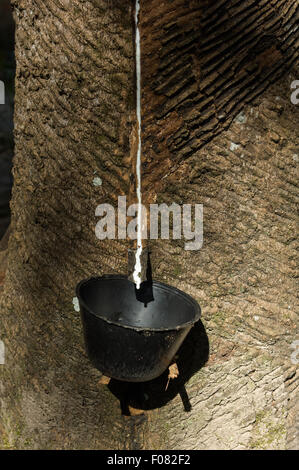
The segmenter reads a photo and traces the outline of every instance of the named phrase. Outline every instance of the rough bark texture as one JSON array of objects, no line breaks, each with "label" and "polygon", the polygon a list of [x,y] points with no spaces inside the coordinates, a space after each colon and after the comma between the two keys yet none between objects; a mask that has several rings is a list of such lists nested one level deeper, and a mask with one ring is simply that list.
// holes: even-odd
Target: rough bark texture
[{"label": "rough bark texture", "polygon": [[[14,187],[12,204],[13,218],[8,254],[8,267],[1,303],[1,338],[6,344],[6,365],[1,367],[1,445],[5,448],[86,448],[109,449],[160,448],[175,449],[295,448],[296,444],[295,401],[297,386],[296,366],[291,362],[292,343],[296,338],[296,286],[295,231],[298,109],[290,102],[290,85],[295,76],[298,35],[295,25],[298,4],[291,0],[277,1],[141,1],[141,21],[143,52],[143,189],[146,202],[204,203],[204,246],[198,253],[184,251],[184,242],[159,241],[151,243],[153,276],[191,293],[202,304],[202,323],[196,326],[187,339],[177,360],[180,373],[164,393],[167,375],[144,385],[125,385],[112,380],[108,387],[97,385],[101,374],[90,366],[83,349],[79,315],[73,308],[74,287],[81,278],[100,273],[127,272],[127,241],[98,241],[94,234],[96,205],[134,192],[134,63],[132,3],[124,1],[15,0],[17,73],[16,86]],[[146,411],[143,415],[125,416],[127,404]]]}]

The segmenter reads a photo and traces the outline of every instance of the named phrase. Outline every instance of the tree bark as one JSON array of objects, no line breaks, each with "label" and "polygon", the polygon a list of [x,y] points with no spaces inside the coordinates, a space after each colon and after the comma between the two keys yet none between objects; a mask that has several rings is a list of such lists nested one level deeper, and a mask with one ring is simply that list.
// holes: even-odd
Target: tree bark
[{"label": "tree bark", "polygon": [[[143,385],[110,383],[108,387],[98,384],[101,374],[90,366],[83,349],[80,319],[72,304],[76,283],[87,276],[109,273],[127,273],[127,240],[97,240],[94,233],[96,205],[106,202],[115,204],[118,196],[135,194],[135,87],[133,1],[14,0],[16,27],[16,75],[14,183],[12,203],[12,229],[8,250],[8,266],[1,302],[0,333],[6,348],[6,364],[0,367],[1,418],[0,431],[2,448],[125,449],[197,449],[292,448],[296,446],[295,397],[297,386],[296,365],[291,362],[292,344],[296,337],[296,265],[295,261],[296,183],[298,108],[290,102],[290,84],[296,77],[298,33],[295,26],[298,5],[291,1],[259,1],[141,0],[143,144],[142,186],[145,202],[203,203],[204,207],[204,246],[199,252],[185,252],[183,241],[151,241],[153,277],[185,290],[200,302],[203,321],[192,330],[178,356],[179,375],[165,391],[167,375]],[[144,414],[128,416],[128,405],[144,410]]]}]

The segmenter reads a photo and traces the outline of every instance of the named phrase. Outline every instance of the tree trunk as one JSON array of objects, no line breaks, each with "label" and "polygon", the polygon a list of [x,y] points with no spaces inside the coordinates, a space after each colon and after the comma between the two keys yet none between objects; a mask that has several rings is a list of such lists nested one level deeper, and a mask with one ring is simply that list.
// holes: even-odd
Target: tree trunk
[{"label": "tree trunk", "polygon": [[[125,449],[181,449],[292,448],[296,446],[295,419],[296,365],[291,359],[296,333],[296,288],[295,279],[296,183],[298,108],[290,102],[290,85],[295,78],[298,35],[295,25],[297,6],[292,0],[274,1],[141,0],[143,144],[142,163],[144,200],[148,202],[202,203],[204,207],[204,246],[199,252],[185,252],[183,241],[151,241],[153,277],[185,290],[196,298],[202,307],[202,323],[193,328],[179,354],[178,363],[180,374],[165,391],[167,375],[146,384],[122,384],[113,380],[108,387],[98,384],[101,374],[90,365],[83,348],[80,318],[73,305],[75,284],[83,278],[106,273],[127,273],[127,240],[98,240],[95,236],[95,207],[104,202],[115,204],[118,196],[135,194],[135,86],[133,2],[96,0],[14,0],[16,27],[16,75],[14,183],[12,203],[12,232],[9,240],[7,273],[1,300],[0,333],[6,349],[6,364],[0,367],[1,389],[1,444],[2,448]],[[142,414],[128,416],[128,405],[146,411]]]}]

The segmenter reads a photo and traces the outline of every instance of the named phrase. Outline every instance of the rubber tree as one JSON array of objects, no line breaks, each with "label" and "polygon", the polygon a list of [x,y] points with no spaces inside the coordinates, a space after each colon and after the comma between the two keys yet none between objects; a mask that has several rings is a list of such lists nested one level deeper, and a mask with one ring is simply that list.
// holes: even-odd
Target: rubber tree
[{"label": "rubber tree", "polygon": [[201,203],[204,207],[204,245],[199,251],[185,251],[184,240],[155,240],[150,243],[153,277],[183,289],[197,299],[202,309],[202,322],[192,330],[178,357],[179,377],[166,386],[167,374],[147,384],[123,384],[112,380],[108,387],[99,384],[101,373],[93,368],[85,355],[79,314],[73,306],[76,282],[91,275],[127,272],[128,240],[98,240],[95,235],[95,207],[106,202],[115,205],[120,194],[134,199],[135,189],[136,120],[135,103],[134,2],[121,0],[12,0],[16,25],[16,64],[14,185],[11,205],[12,219],[5,284],[1,297],[0,333],[5,346],[5,365],[0,366],[1,388],[1,444],[2,448],[65,449],[182,449],[293,448],[296,444],[295,422],[296,366],[296,265],[295,261],[296,183],[298,109],[291,101],[291,84],[296,78],[298,30],[295,26],[298,3],[291,0],[219,0],[212,2],[205,0],[141,0],[140,22],[142,47],[142,186],[144,203]]}]

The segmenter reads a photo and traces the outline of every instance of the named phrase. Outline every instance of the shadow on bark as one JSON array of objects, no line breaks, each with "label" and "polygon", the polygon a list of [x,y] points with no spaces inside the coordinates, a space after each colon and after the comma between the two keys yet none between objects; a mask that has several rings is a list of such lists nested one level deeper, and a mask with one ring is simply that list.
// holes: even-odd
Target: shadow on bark
[{"label": "shadow on bark", "polygon": [[[148,156],[143,166],[143,194],[164,193],[166,181],[162,178],[165,174],[174,172],[181,163],[193,155],[225,129],[242,110],[245,103],[250,102],[286,72],[296,60],[296,43],[295,10],[290,1],[282,2],[273,2],[249,1],[237,2],[232,0],[222,1],[195,0],[191,2],[177,1],[176,8],[171,8],[171,1],[161,3],[156,0],[150,0],[143,8],[141,29],[144,54],[142,68],[144,102],[143,107],[143,154]],[[161,8],[162,14],[153,17],[152,22],[148,19],[155,10],[154,6]]]},{"label": "shadow on bark", "polygon": [[5,89],[5,104],[0,104],[0,239],[2,238],[10,222],[10,214],[9,203],[11,198],[12,178],[12,161],[14,149],[13,130],[14,126],[13,121],[14,85],[15,72],[14,43],[14,33],[15,27],[10,2],[9,0],[2,0],[0,7],[0,80],[4,83]]},{"label": "shadow on bark", "polygon": [[209,341],[204,327],[201,321],[198,321],[191,330],[179,350],[176,362],[179,370],[179,374],[178,378],[170,380],[167,388],[168,378],[168,369],[159,377],[151,381],[140,383],[123,382],[113,379],[110,382],[108,388],[120,401],[121,410],[124,415],[130,415],[129,405],[140,410],[148,410],[162,407],[177,396],[179,394],[186,412],[191,411],[192,405],[190,401],[184,384],[198,371],[202,368],[207,361],[209,356]]}]

